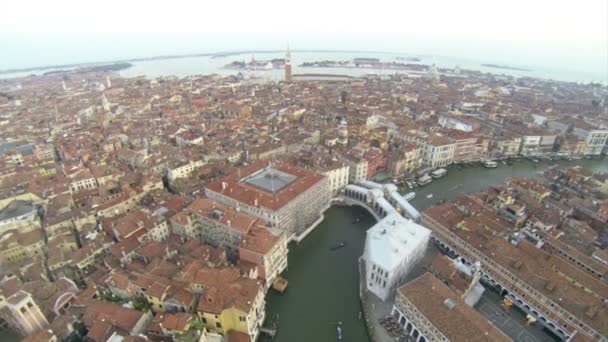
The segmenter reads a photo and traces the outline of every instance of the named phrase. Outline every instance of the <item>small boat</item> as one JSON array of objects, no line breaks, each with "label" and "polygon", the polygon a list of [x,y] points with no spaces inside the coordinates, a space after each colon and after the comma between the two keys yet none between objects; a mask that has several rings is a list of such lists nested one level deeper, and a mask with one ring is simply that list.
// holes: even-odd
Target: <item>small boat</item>
[{"label": "small boat", "polygon": [[342,326],[342,322],[338,322],[337,325],[336,329],[337,331],[337,341],[341,342],[342,340],[343,342],[343,335]]},{"label": "small boat", "polygon": [[406,201],[410,201],[414,199],[416,194],[415,192],[410,192],[402,196]]},{"label": "small boat", "polygon": [[432,183],[432,178],[427,174],[425,174],[417,180],[418,185],[423,186],[429,184],[431,181]]},{"label": "small boat", "polygon": [[481,162],[484,167],[489,168],[495,168],[499,165],[494,161],[488,160],[484,160]]},{"label": "small boat", "polygon": [[333,251],[337,250],[346,246],[346,243],[345,242],[341,242],[331,247],[330,250]]},{"label": "small boat", "polygon": [[433,194],[429,194],[425,197],[428,198],[430,198],[428,199],[433,198]]},{"label": "small boat", "polygon": [[442,177],[446,175],[447,174],[447,170],[443,168],[440,168],[431,172],[431,177],[437,179]]}]

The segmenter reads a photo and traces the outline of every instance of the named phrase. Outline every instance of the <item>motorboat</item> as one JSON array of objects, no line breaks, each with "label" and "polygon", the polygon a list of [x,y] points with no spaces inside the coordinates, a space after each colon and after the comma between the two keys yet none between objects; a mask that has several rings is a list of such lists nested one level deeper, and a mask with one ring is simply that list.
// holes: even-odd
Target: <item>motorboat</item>
[{"label": "motorboat", "polygon": [[489,168],[495,168],[499,165],[494,161],[490,160],[485,160],[481,162],[484,167]]},{"label": "motorboat", "polygon": [[432,182],[432,178],[428,174],[424,174],[422,177],[418,178],[417,183],[418,185],[423,186],[428,184]]},{"label": "motorboat", "polygon": [[346,246],[346,242],[343,241],[336,244],[329,249],[332,251],[333,251],[337,250]]},{"label": "motorboat", "polygon": [[437,179],[442,177],[446,175],[447,174],[447,170],[443,168],[440,168],[431,172],[431,177]]}]

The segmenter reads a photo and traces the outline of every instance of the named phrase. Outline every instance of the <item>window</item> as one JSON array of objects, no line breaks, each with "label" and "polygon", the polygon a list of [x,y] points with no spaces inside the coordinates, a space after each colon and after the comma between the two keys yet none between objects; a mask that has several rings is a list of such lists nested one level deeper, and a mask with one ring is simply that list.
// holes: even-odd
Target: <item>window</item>
[{"label": "window", "polygon": [[25,313],[26,311],[25,307],[21,307],[20,309],[21,313]]},{"label": "window", "polygon": [[239,319],[241,322],[246,322],[246,317],[244,316],[240,316]]},{"label": "window", "polygon": [[207,324],[207,319],[204,317],[202,317],[202,320],[203,324]]},{"label": "window", "polygon": [[217,329],[221,329],[222,327],[221,323],[220,322],[216,322],[216,327]]},{"label": "window", "polygon": [[28,308],[32,308],[33,306],[32,302],[28,302],[27,304]]}]

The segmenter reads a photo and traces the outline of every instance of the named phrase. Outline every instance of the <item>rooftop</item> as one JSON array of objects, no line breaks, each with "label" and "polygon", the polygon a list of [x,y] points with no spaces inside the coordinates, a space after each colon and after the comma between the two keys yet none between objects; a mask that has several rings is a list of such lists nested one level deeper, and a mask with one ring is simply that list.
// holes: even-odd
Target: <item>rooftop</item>
[{"label": "rooftop", "polygon": [[252,174],[245,178],[243,181],[244,182],[271,193],[275,193],[281,190],[290,184],[297,179],[297,177],[289,173],[278,170],[271,166],[269,166]]},{"label": "rooftop", "polygon": [[430,320],[435,327],[451,341],[510,341],[510,339],[487,321],[476,311],[471,307],[464,303],[461,298],[438,279],[428,272],[398,289],[398,294],[408,299],[426,318]]},{"label": "rooftop", "polygon": [[388,270],[390,270],[397,266],[403,259],[408,257],[419,245],[429,238],[430,234],[430,230],[410,220],[403,218],[400,214],[394,213],[387,216],[367,231],[369,251],[370,258],[376,265],[381,265]]}]

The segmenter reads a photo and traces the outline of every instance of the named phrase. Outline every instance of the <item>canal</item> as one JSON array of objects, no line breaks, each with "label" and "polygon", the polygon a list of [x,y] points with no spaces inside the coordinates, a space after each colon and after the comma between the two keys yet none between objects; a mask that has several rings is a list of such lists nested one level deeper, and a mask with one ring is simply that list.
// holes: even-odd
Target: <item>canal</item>
[{"label": "canal", "polygon": [[[267,322],[278,322],[278,333],[272,341],[287,342],[336,341],[336,322],[342,322],[344,329],[344,342],[370,342],[364,322],[360,317],[361,305],[359,299],[358,260],[363,250],[366,230],[375,224],[375,220],[366,210],[356,207],[342,207],[334,206],[325,213],[325,219],[302,243],[290,245],[289,268],[284,275],[290,282],[285,294],[280,295],[271,290],[267,297]],[[421,188],[413,189],[417,196],[411,203],[421,211],[441,200],[449,200],[463,193],[477,192],[491,185],[500,183],[514,176],[532,176],[555,164],[566,166],[580,165],[596,172],[608,172],[608,160],[587,160],[532,163],[526,160],[516,161],[511,167],[501,164],[495,169],[486,169],[481,166],[457,167],[450,167],[447,176]],[[346,241],[346,247],[334,251],[329,249],[340,241]],[[261,342],[271,341],[268,337],[262,335]],[[359,222],[355,222],[353,218],[360,218]]]}]

